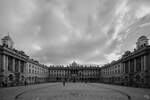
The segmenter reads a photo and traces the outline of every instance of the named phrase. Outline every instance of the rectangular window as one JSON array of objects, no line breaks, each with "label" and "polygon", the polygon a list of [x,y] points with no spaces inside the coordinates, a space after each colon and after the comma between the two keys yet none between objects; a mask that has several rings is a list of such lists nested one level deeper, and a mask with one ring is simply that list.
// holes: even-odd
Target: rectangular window
[{"label": "rectangular window", "polygon": [[125,73],[128,73],[129,71],[129,66],[128,62],[129,61],[125,62]]},{"label": "rectangular window", "polygon": [[24,71],[24,62],[20,61],[20,70],[22,74]]},{"label": "rectangular window", "polygon": [[12,57],[8,56],[8,71],[13,71],[13,61]]},{"label": "rectangular window", "polygon": [[141,57],[138,57],[137,60],[136,66],[136,70],[137,72],[141,71]]},{"label": "rectangular window", "polygon": [[15,59],[15,72],[19,72],[19,61]]},{"label": "rectangular window", "polygon": [[134,72],[134,60],[131,60],[130,63],[130,72]]}]

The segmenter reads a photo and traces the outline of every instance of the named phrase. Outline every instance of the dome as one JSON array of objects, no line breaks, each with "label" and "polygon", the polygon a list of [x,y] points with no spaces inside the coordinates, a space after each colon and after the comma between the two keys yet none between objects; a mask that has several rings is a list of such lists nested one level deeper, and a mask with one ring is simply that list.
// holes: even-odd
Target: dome
[{"label": "dome", "polygon": [[78,65],[74,60],[71,65],[73,67],[77,67]]},{"label": "dome", "polygon": [[77,65],[77,64],[74,60],[72,64],[73,65]]},{"label": "dome", "polygon": [[140,37],[139,38],[136,43],[137,50],[138,49],[142,48],[148,45],[149,43],[148,42],[148,38],[144,35],[143,35]]},{"label": "dome", "polygon": [[137,40],[148,40],[148,38],[144,35],[138,38],[140,39]]}]

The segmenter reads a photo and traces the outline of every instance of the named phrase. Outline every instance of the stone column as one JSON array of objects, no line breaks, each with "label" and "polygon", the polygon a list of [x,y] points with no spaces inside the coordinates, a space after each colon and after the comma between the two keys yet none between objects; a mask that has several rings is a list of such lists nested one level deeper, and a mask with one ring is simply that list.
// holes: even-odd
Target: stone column
[{"label": "stone column", "polygon": [[120,66],[121,70],[121,73],[123,73],[123,63],[121,63],[121,68]]},{"label": "stone column", "polygon": [[22,63],[21,66],[23,71],[21,72],[24,73],[25,73],[25,62],[23,61],[24,62],[20,62]]},{"label": "stone column", "polygon": [[5,55],[5,65],[6,63],[5,67],[6,69],[4,70],[8,71],[8,56]]},{"label": "stone column", "polygon": [[[23,63],[23,72],[25,75],[27,71],[26,68],[26,64],[28,63],[24,62]],[[37,68],[36,74],[39,74],[37,73],[38,71],[38,69]]]},{"label": "stone column", "polygon": [[145,70],[144,69],[144,63],[143,65],[144,58],[145,57],[141,56],[141,62],[140,60],[141,64],[141,71]]},{"label": "stone column", "polygon": [[125,67],[126,62],[124,62],[124,73],[126,73],[126,65]]},{"label": "stone column", "polygon": [[15,59],[13,57],[12,64],[12,70],[15,71]]},{"label": "stone column", "polygon": [[124,61],[122,64],[122,73],[125,73]]},{"label": "stone column", "polygon": [[123,65],[122,67],[123,64],[121,62],[120,67],[120,73],[123,73],[122,69],[123,71]]},{"label": "stone column", "polygon": [[144,60],[143,58],[144,62],[144,66],[143,64],[144,71],[147,70],[146,61],[146,55],[144,55]]},{"label": "stone column", "polygon": [[133,66],[130,66],[130,59],[128,62],[128,73],[132,72],[131,71],[131,67]]},{"label": "stone column", "polygon": [[7,57],[8,56],[4,55],[2,57],[3,61],[2,59],[3,63],[2,68],[4,72],[3,75],[4,73],[3,82],[5,79],[6,83],[8,79],[7,76],[8,67],[7,66]]},{"label": "stone column", "polygon": [[[29,66],[27,62],[26,61],[24,66],[25,66],[25,74],[30,73],[28,72],[29,71]],[[39,71],[38,71],[38,74],[39,74]],[[40,70],[38,69],[38,70]]]},{"label": "stone column", "polygon": [[18,60],[18,72],[20,72],[20,66],[21,68],[20,64],[21,66],[20,61],[20,60]]},{"label": "stone column", "polygon": [[136,59],[134,59],[134,72],[136,72]]},{"label": "stone column", "polygon": [[4,71],[7,70],[6,65],[6,55],[2,55],[2,68]]},{"label": "stone column", "polygon": [[126,62],[124,62],[124,73],[126,73],[126,65],[125,67]]}]

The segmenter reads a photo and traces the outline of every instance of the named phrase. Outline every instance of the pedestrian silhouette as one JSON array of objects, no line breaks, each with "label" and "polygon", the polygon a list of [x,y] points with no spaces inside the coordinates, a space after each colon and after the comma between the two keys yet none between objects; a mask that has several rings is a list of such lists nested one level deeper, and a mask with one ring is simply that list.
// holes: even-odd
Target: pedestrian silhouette
[{"label": "pedestrian silhouette", "polygon": [[63,80],[63,86],[65,86],[65,80]]}]

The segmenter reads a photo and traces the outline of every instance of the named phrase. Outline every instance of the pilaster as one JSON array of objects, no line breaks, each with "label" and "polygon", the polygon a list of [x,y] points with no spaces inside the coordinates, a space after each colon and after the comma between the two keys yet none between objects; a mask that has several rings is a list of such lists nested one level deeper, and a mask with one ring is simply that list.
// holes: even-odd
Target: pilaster
[{"label": "pilaster", "polygon": [[20,66],[21,68],[20,64],[21,66],[20,61],[20,60],[18,60],[18,72],[20,72]]},{"label": "pilaster", "polygon": [[146,61],[147,63],[146,55],[144,55],[144,63],[143,68],[144,66],[144,71],[147,70],[147,66],[146,63],[147,65]]},{"label": "pilaster", "polygon": [[141,56],[141,71],[144,71],[144,56]]},{"label": "pilaster", "polygon": [[8,56],[5,55],[5,70],[8,71]]},{"label": "pilaster", "polygon": [[133,66],[130,66],[130,59],[128,62],[128,73],[132,72],[131,71],[131,67]]},{"label": "pilaster", "polygon": [[6,55],[2,55],[2,68],[5,72],[7,70],[6,65]]}]

